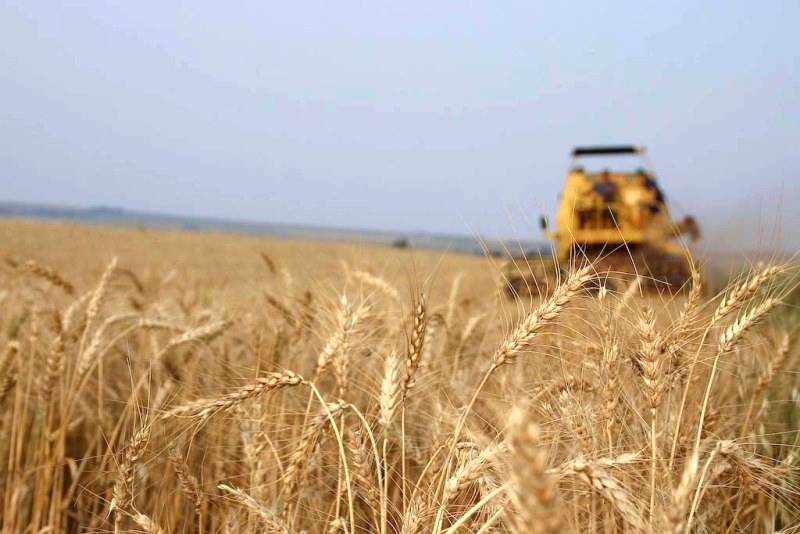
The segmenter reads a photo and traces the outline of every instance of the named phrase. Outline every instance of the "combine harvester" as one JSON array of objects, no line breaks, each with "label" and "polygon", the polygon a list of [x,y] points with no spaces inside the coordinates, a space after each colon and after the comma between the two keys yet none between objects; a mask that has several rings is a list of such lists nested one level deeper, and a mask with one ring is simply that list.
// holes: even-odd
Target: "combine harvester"
[{"label": "combine harvester", "polygon": [[[555,219],[555,228],[549,229],[547,217],[541,217],[540,222],[544,234],[552,242],[553,256],[513,256],[503,269],[504,285],[509,296],[538,295],[551,289],[559,273],[570,265],[591,261],[609,289],[621,290],[637,276],[642,287],[649,290],[676,292],[682,289],[691,275],[690,257],[686,249],[676,238],[687,233],[693,241],[699,238],[699,228],[693,217],[688,216],[679,221],[672,221],[664,196],[655,179],[655,175],[647,161],[644,148],[636,146],[576,147],[572,153],[572,166],[566,177]],[[633,156],[639,158],[643,166],[633,172],[610,171],[588,172],[579,164],[583,158],[596,156]]]}]

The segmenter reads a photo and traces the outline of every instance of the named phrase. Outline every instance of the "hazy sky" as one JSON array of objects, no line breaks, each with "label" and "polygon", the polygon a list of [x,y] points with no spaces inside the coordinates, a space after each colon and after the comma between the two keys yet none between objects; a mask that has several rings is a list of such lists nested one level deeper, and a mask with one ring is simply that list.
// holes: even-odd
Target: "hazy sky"
[{"label": "hazy sky", "polygon": [[108,205],[143,210],[315,225],[533,236],[536,217],[543,208],[552,210],[574,144],[632,142],[646,145],[675,211],[726,223],[728,231],[743,223],[742,214],[770,213],[781,196],[786,217],[797,212],[791,198],[800,200],[800,3],[787,2],[630,2],[626,3],[520,2],[144,2],[4,1],[0,12],[0,199],[79,205]]}]

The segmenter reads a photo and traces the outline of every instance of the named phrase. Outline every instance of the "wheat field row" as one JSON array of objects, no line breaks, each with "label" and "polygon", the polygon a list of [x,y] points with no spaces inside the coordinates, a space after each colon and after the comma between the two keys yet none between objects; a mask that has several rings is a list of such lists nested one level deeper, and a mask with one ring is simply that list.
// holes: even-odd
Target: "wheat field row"
[{"label": "wheat field row", "polygon": [[798,453],[800,407],[795,265],[778,260],[748,264],[718,292],[699,268],[685,290],[675,295],[640,294],[636,279],[623,280],[617,293],[587,264],[576,264],[538,298],[511,300],[504,297],[497,259],[347,244],[299,242],[219,234],[89,227],[63,223],[2,221],[0,235],[0,529],[10,533],[93,532],[445,533],[668,532],[800,532]]}]

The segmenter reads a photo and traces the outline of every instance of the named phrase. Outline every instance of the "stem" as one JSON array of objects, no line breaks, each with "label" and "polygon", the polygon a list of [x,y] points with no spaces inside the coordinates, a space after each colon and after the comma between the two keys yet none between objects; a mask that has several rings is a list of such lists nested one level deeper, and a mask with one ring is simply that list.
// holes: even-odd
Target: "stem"
[{"label": "stem", "polygon": [[[492,374],[498,367],[496,364],[492,363],[478,385],[471,399],[462,415],[458,420],[454,430],[450,448],[449,448],[447,457],[443,465],[443,476],[440,477],[434,495],[438,495],[442,488],[442,484],[446,479],[448,467],[452,459],[454,451],[468,415],[477,400],[480,393],[485,386]],[[441,526],[445,509],[443,502],[438,507],[434,528],[432,532],[437,533],[441,531]]]},{"label": "stem", "polygon": [[474,534],[482,534],[490,531],[490,530],[494,525],[500,518],[503,513],[505,513],[505,510],[499,508],[492,516],[488,518],[478,531]]},{"label": "stem", "polygon": [[324,399],[313,383],[307,382],[312,391],[321,404],[331,424],[332,429],[336,437],[340,458],[344,472],[345,480],[345,484],[348,502],[348,508],[350,528],[350,532],[355,532],[354,504],[348,465],[342,437],[335,420],[328,407]]},{"label": "stem", "polygon": [[686,534],[690,534],[691,524],[693,520],[694,514],[700,499],[702,486],[712,461],[716,455],[719,449],[715,447],[713,451],[710,454],[703,468],[697,487],[688,519],[686,524],[685,531]]},{"label": "stem", "polygon": [[[384,487],[383,477],[381,469],[381,458],[375,438],[364,415],[354,406],[349,407],[353,413],[355,413],[361,422],[368,436],[373,453],[377,473],[378,485],[379,488],[383,489]],[[381,534],[385,534],[385,521],[382,520],[380,528]],[[385,509],[385,499],[382,495],[381,502],[382,513]],[[385,464],[385,450],[384,452],[384,466]]]},{"label": "stem", "polygon": [[749,425],[752,415],[756,400],[760,396],[760,392],[754,390],[754,392],[750,399],[745,417],[742,425],[740,431],[740,437],[744,437],[744,435]]},{"label": "stem", "polygon": [[694,446],[696,451],[699,449],[703,426],[711,391],[717,370],[719,360],[722,354],[722,352],[718,350],[716,353],[705,392],[700,417],[698,423],[697,433]]},{"label": "stem", "polygon": [[388,521],[388,481],[389,475],[387,461],[387,441],[384,435],[382,450],[382,460],[383,458],[382,468],[385,469],[383,485],[382,484],[381,507],[381,534],[386,534],[386,525]]},{"label": "stem", "polygon": [[[445,534],[452,534],[456,533],[459,527],[463,526],[470,517],[476,513],[486,504],[505,491],[509,487],[510,483],[508,482],[488,493],[478,502],[468,510],[452,526],[445,531]],[[499,512],[504,512],[504,510],[500,510]]]},{"label": "stem", "polygon": [[405,439],[405,397],[401,408],[401,490],[402,516],[404,517],[407,509],[406,488],[406,462]]},{"label": "stem", "polygon": [[671,472],[673,465],[678,442],[680,435],[679,431],[685,406],[688,396],[689,390],[691,386],[694,373],[702,348],[714,323],[710,323],[705,330],[695,353],[687,378],[683,393],[675,426],[675,430],[672,443],[668,465],[668,471]]},{"label": "stem", "polygon": [[650,497],[649,520],[650,528],[653,528],[655,513],[656,476],[657,464],[657,438],[656,429],[657,421],[657,408],[653,407],[651,410],[651,418],[652,422],[651,429],[651,481],[650,486],[651,493]]}]

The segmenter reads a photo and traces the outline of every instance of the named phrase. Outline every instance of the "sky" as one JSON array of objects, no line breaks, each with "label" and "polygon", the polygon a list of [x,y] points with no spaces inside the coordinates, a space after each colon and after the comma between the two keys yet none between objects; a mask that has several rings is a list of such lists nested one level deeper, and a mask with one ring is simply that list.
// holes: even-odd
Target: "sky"
[{"label": "sky", "polygon": [[536,237],[538,213],[552,213],[574,144],[634,143],[645,145],[675,214],[694,214],[715,239],[741,241],[743,230],[757,228],[758,238],[800,246],[795,200],[800,201],[800,39],[798,2],[437,2],[410,0],[402,2],[136,2],[3,0],[0,13],[0,199],[84,206],[99,205],[158,212],[334,227],[442,232],[523,238]]}]

